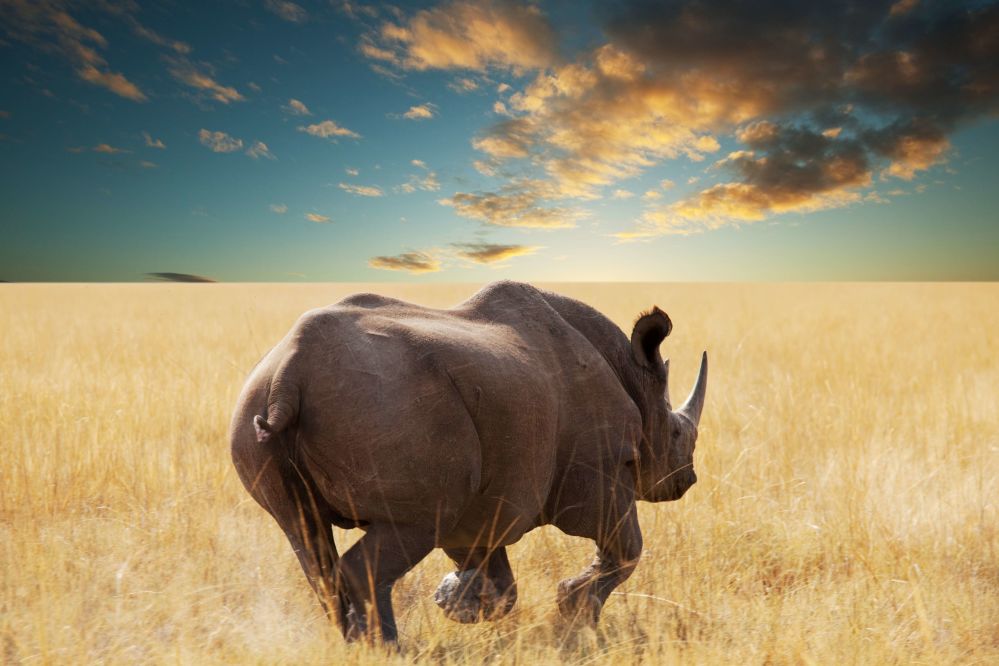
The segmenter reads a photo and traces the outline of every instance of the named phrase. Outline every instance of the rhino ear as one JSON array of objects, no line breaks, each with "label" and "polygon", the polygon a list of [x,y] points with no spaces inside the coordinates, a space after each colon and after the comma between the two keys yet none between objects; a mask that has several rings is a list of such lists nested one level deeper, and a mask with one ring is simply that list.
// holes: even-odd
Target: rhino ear
[{"label": "rhino ear", "polygon": [[667,313],[654,306],[650,312],[641,315],[635,323],[631,337],[631,343],[634,357],[638,363],[654,371],[663,378],[665,378],[665,370],[659,350],[659,344],[671,333],[672,325]]}]

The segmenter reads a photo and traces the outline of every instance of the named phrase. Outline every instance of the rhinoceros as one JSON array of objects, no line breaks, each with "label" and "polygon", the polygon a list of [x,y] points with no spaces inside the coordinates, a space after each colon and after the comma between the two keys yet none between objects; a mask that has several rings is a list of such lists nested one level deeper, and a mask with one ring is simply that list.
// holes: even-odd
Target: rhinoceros
[{"label": "rhinoceros", "polygon": [[[672,410],[668,393],[668,367],[658,348],[673,327],[668,315],[657,307],[637,317],[630,339],[604,315],[582,302],[522,283],[502,282],[489,285],[452,309],[432,309],[373,294],[359,294],[302,315],[290,331],[253,369],[241,393],[231,424],[231,453],[238,474],[250,494],[280,524],[327,615],[336,621],[346,640],[398,641],[391,599],[392,585],[435,548],[441,548],[457,567],[439,585],[435,598],[449,618],[465,623],[502,617],[512,609],[518,593],[505,548],[538,526],[550,524],[569,534],[594,540],[596,559],[580,574],[557,585],[557,605],[563,616],[595,624],[611,591],[631,575],[643,551],[635,501],[677,501],[696,481],[692,457],[706,390],[707,356],[704,352],[694,388],[681,408]],[[340,557],[333,541],[331,526],[365,530],[360,540]]]}]

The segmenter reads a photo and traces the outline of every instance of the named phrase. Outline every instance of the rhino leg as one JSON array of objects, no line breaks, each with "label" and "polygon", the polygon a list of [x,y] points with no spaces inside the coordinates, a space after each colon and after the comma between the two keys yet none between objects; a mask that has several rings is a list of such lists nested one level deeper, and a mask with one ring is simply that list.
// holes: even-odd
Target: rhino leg
[{"label": "rhino leg", "polygon": [[348,616],[349,606],[345,595],[338,585],[335,575],[338,557],[331,531],[332,510],[319,494],[309,476],[303,473],[282,449],[260,445],[248,423],[235,431],[233,439],[233,459],[241,479],[251,495],[276,521],[286,536],[310,585],[318,598],[328,618],[335,620],[345,637],[351,630]]},{"label": "rhino leg", "polygon": [[394,583],[435,548],[433,530],[384,523],[368,525],[366,535],[345,553],[339,562],[339,573],[350,602],[349,622],[352,630],[346,639],[353,640],[363,637],[373,642],[378,635],[386,643],[397,643],[398,633],[391,601],[391,593]]},{"label": "rhino leg", "polygon": [[486,548],[467,549],[445,549],[446,554],[458,565],[458,571],[447,574],[442,580],[434,595],[435,602],[441,607],[448,618],[461,623],[470,623],[501,618],[510,612],[517,600],[517,588],[505,548],[490,550]]},{"label": "rhino leg", "polygon": [[629,512],[607,528],[600,531],[595,538],[597,549],[596,557],[588,568],[576,577],[561,581],[558,587],[557,600],[559,610],[563,617],[572,620],[579,619],[596,624],[603,606],[612,591],[631,575],[639,560],[642,549],[642,538],[637,518],[636,508],[632,502]]}]

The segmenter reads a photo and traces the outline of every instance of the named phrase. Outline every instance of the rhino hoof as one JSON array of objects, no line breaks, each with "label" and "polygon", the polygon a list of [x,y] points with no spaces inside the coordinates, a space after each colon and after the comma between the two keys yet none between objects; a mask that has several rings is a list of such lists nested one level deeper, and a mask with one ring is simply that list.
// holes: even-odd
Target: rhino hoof
[{"label": "rhino hoof", "polygon": [[577,584],[571,580],[560,582],[558,587],[557,598],[558,609],[562,617],[570,621],[580,620],[594,624],[598,623],[603,604],[598,597],[591,592],[588,584]]},{"label": "rhino hoof", "polygon": [[507,614],[513,606],[515,595],[500,595],[494,583],[486,576],[474,570],[448,573],[442,580],[434,594],[434,601],[441,607],[448,618],[461,623],[474,623],[484,620],[496,619]]}]

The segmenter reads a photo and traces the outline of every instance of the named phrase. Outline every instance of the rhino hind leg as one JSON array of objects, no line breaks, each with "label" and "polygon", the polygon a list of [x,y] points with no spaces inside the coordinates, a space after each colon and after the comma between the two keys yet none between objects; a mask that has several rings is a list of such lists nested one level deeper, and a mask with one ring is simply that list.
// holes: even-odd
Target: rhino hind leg
[{"label": "rhino hind leg", "polygon": [[485,620],[496,620],[508,614],[514,606],[517,598],[517,589],[505,548],[490,551],[484,548],[470,549],[446,549],[446,553],[458,566],[460,570],[448,574],[443,578],[434,595],[435,602],[441,607],[448,618],[461,623],[473,623]]},{"label": "rhino hind leg", "polygon": [[434,549],[434,535],[424,527],[417,528],[378,522],[367,527],[367,533],[341,557],[338,571],[351,608],[346,618],[351,630],[345,635],[348,640],[363,638],[373,642],[379,638],[386,643],[397,643],[398,632],[391,600],[391,593],[394,583]]}]

